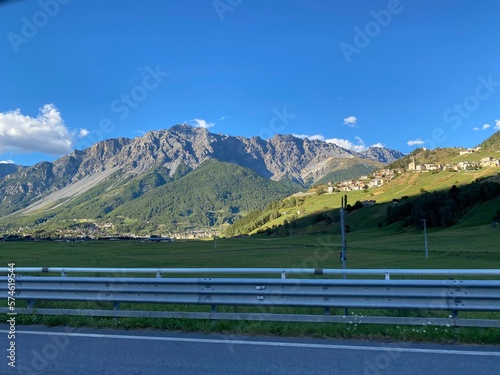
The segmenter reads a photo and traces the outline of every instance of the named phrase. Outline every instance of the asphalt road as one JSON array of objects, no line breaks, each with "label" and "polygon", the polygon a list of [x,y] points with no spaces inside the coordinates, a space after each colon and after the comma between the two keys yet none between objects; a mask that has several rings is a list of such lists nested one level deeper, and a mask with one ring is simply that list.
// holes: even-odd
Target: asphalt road
[{"label": "asphalt road", "polygon": [[409,375],[420,374],[458,375],[463,374],[498,374],[500,370],[500,346],[466,346],[396,343],[385,343],[369,341],[309,339],[295,338],[256,337],[210,334],[210,335],[140,330],[133,331],[31,326],[16,326],[15,339],[15,368],[9,366],[9,352],[8,325],[0,324],[1,346],[3,353],[0,365],[0,374],[48,374],[52,375],[71,374],[145,374],[167,374],[171,375],[204,374],[230,375],[283,374],[360,374],[364,375],[393,374]]}]

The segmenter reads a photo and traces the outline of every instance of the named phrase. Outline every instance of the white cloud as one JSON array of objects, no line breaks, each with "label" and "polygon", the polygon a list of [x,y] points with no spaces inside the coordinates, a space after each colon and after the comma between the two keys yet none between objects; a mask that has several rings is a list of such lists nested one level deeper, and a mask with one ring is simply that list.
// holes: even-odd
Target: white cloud
[{"label": "white cloud", "polygon": [[345,117],[343,121],[344,125],[346,125],[350,127],[356,127],[358,119],[354,116],[350,115],[352,116]]},{"label": "white cloud", "polygon": [[425,143],[421,138],[420,138],[413,140],[409,140],[407,143],[408,146],[421,145]]},{"label": "white cloud", "polygon": [[[476,131],[482,130],[486,130],[492,127],[491,126],[490,124],[483,124],[481,128],[477,127],[474,127],[473,130]],[[500,129],[499,121],[499,120],[496,120],[496,124],[494,128],[495,129]]]},{"label": "white cloud", "polygon": [[220,119],[220,121],[222,121],[228,118],[230,118],[230,116],[221,116]]},{"label": "white cloud", "polygon": [[361,152],[366,150],[367,148],[364,141],[359,137],[357,135],[355,138],[355,142],[352,142],[346,139],[331,138],[326,140],[327,143],[332,143],[337,145],[343,148],[357,152]]},{"label": "white cloud", "polygon": [[371,146],[370,147],[386,148],[385,147],[385,145],[384,144],[379,142],[379,143],[374,144]]},{"label": "white cloud", "polygon": [[23,115],[19,109],[8,112],[0,113],[0,153],[8,150],[25,153],[38,152],[54,155],[59,155],[67,153],[71,150],[73,139],[71,133],[66,127],[57,108],[52,104],[46,104],[39,110],[39,114],[35,117]]},{"label": "white cloud", "polygon": [[316,140],[324,141],[324,136],[320,134],[313,135],[297,134],[291,134],[295,137],[303,139]]},{"label": "white cloud", "polygon": [[0,160],[0,164],[14,164],[16,163],[12,160]]},{"label": "white cloud", "polygon": [[214,123],[207,123],[206,120],[196,118],[192,120],[190,120],[191,125],[195,126],[193,127],[209,128],[214,126],[216,124]]},{"label": "white cloud", "polygon": [[495,120],[495,125],[494,129],[496,130],[500,130],[500,119],[496,119],[498,120]]},{"label": "white cloud", "polygon": [[82,128],[80,129],[79,130],[78,137],[81,138],[82,138],[86,137],[89,133],[88,129]]}]

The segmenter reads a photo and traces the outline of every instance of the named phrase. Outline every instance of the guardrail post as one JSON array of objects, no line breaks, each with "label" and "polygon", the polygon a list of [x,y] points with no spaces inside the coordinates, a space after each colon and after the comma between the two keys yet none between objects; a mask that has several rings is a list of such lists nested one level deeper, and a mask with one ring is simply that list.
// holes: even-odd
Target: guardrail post
[{"label": "guardrail post", "polygon": [[283,269],[283,271],[281,271],[281,279],[286,279],[286,273]]},{"label": "guardrail post", "polygon": [[390,280],[390,273],[387,271],[386,270],[385,276],[385,280]]},{"label": "guardrail post", "polygon": [[156,273],[156,278],[161,278],[162,276],[161,272],[158,270]]},{"label": "guardrail post", "polygon": [[217,305],[211,305],[211,313],[217,313]]},{"label": "guardrail post", "polygon": [[30,299],[31,300],[27,300],[27,307],[28,311],[33,312],[35,301]]},{"label": "guardrail post", "polygon": [[61,277],[66,277],[67,275],[66,271],[64,270],[62,270],[61,273]]},{"label": "guardrail post", "polygon": [[113,310],[120,310],[120,303],[118,302],[113,302]]},{"label": "guardrail post", "polygon": [[329,316],[330,314],[330,307],[325,307],[324,311],[324,315]]}]

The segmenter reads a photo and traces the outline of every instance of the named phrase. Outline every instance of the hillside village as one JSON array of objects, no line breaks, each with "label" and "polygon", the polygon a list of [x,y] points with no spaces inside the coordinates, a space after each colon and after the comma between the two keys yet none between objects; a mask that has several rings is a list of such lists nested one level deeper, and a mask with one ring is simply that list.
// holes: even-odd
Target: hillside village
[{"label": "hillside village", "polygon": [[[496,167],[500,166],[500,159],[490,156],[486,156],[488,157],[481,158],[479,162],[473,161],[463,161],[456,163],[449,163],[443,164],[429,163],[417,164],[413,158],[412,162],[408,166],[408,171],[415,171],[420,172],[441,170],[442,171],[453,171],[476,170],[480,168]],[[481,147],[467,149],[466,151],[460,151],[459,156],[472,154],[480,151]]]},{"label": "hillside village", "polygon": [[[404,172],[414,172],[418,173],[444,171],[459,172],[464,171],[477,170],[483,168],[500,167],[500,158],[491,156],[486,156],[477,161],[462,161],[455,163],[417,163],[414,157],[406,168],[390,169],[382,169],[374,172],[367,176],[362,176],[357,179],[339,181],[334,183],[329,181],[328,185],[327,193],[339,192],[358,191],[365,190],[382,186],[386,184]],[[459,156],[473,154],[479,152],[482,147],[475,147],[459,152]]]}]

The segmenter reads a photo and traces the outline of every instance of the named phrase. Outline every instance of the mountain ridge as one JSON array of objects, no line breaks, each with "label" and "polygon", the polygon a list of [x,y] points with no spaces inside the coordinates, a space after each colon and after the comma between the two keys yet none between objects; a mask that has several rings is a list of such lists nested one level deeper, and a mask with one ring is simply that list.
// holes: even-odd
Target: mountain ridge
[{"label": "mountain ridge", "polygon": [[[0,214],[10,214],[25,208],[42,199],[51,201],[48,195],[57,193],[71,185],[81,186],[81,190],[73,193],[77,195],[94,185],[99,183],[109,175],[105,170],[122,170],[128,178],[138,175],[156,166],[161,166],[168,169],[170,178],[182,164],[194,170],[209,158],[242,166],[251,169],[266,178],[277,181],[283,178],[288,178],[302,186],[307,186],[323,176],[317,173],[317,166],[333,158],[358,158],[372,161],[374,157],[368,153],[364,155],[322,141],[297,138],[291,135],[276,135],[267,141],[257,137],[248,138],[210,133],[207,129],[182,124],[174,126],[167,130],[154,130],[134,139],[120,137],[101,141],[83,150],[76,150],[52,162],[41,162],[31,167],[25,167],[6,175],[0,179],[0,190],[4,192],[0,198]],[[94,181],[90,186],[79,182],[85,178]],[[401,157],[401,153],[393,150],[394,158]],[[385,152],[385,161],[391,150]]]}]

